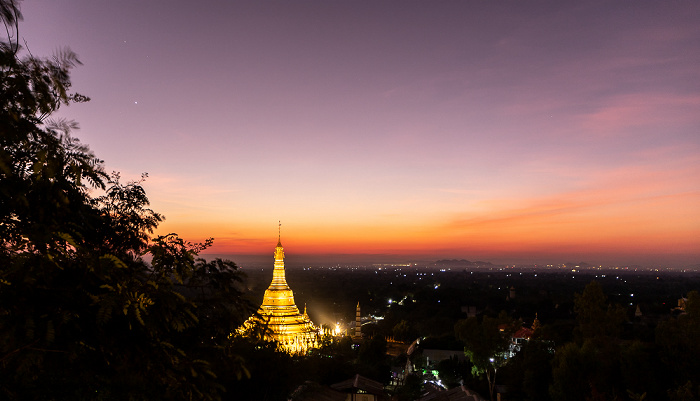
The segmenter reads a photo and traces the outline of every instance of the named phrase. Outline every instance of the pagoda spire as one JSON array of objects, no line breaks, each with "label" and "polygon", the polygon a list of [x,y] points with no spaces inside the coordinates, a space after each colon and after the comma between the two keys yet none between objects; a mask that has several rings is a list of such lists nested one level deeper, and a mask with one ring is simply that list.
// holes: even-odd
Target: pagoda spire
[{"label": "pagoda spire", "polygon": [[532,325],[531,328],[533,331],[533,332],[540,328],[541,326],[540,322],[538,319],[538,313],[536,313],[536,315]]},{"label": "pagoda spire", "polygon": [[277,247],[281,247],[281,221],[278,220],[278,242]]},{"label": "pagoda spire", "polygon": [[284,269],[284,261],[283,263],[284,255],[283,248],[281,242],[281,222],[280,220],[278,227],[278,243],[276,247],[274,257],[275,255],[275,269],[280,269],[278,268]]},{"label": "pagoda spire", "polygon": [[284,262],[285,257],[283,248],[281,244],[281,222],[280,225],[280,236],[274,254],[275,259],[274,262],[273,276],[272,281],[265,293],[262,306],[278,307],[282,305],[293,308],[297,314],[299,313],[294,301],[293,294],[286,281],[285,267]]}]

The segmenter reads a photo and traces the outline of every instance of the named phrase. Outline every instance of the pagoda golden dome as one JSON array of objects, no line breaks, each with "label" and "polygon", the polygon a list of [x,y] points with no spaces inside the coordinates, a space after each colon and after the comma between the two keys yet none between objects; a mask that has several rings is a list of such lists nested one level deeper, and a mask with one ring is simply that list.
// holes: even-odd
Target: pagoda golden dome
[{"label": "pagoda golden dome", "polygon": [[244,333],[256,327],[262,327],[265,339],[275,341],[279,343],[280,348],[290,353],[306,353],[308,349],[318,347],[319,330],[310,319],[305,310],[302,315],[295,304],[293,292],[286,281],[284,262],[284,253],[280,238],[274,253],[274,266],[272,280],[264,295],[263,301],[256,314],[248,319],[238,331]]}]

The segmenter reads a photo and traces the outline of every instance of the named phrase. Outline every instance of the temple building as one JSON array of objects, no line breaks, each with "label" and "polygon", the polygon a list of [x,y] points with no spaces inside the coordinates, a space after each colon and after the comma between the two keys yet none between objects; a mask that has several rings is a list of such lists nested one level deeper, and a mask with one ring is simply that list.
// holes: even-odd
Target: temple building
[{"label": "temple building", "polygon": [[315,326],[306,312],[306,306],[302,315],[295,304],[293,293],[286,281],[284,262],[284,254],[280,236],[274,255],[275,259],[272,282],[264,294],[263,301],[256,315],[249,318],[238,331],[242,333],[259,328],[265,331],[263,335],[264,339],[278,342],[281,348],[291,354],[307,353],[308,349],[318,347],[320,336],[320,329]]}]

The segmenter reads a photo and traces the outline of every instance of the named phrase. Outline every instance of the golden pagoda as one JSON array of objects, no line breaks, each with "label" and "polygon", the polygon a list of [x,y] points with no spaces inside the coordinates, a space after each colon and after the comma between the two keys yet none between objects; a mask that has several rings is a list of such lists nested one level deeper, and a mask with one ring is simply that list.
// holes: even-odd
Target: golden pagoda
[{"label": "golden pagoda", "polygon": [[264,339],[278,342],[280,347],[287,352],[294,354],[301,353],[306,353],[308,349],[318,347],[319,330],[313,323],[306,312],[306,306],[302,315],[295,304],[293,293],[286,281],[284,262],[284,254],[280,235],[274,255],[275,259],[272,282],[265,292],[263,301],[256,315],[248,319],[238,331],[244,333],[257,327],[262,327],[264,331]]}]

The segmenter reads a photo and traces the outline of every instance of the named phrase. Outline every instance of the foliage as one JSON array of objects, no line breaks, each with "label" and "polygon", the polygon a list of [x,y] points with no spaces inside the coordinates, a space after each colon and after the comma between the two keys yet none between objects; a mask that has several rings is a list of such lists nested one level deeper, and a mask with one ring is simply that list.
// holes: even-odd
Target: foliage
[{"label": "foliage", "polygon": [[[241,360],[233,355],[227,335],[249,310],[236,287],[241,278],[233,262],[197,259],[196,255],[212,243],[190,244],[173,234],[150,238],[162,217],[151,209],[141,182],[120,183],[118,173],[109,177],[103,171],[102,162],[84,145],[70,135],[76,123],[47,119],[62,105],[89,100],[84,96],[70,92],[70,70],[80,62],[71,50],[63,50],[51,59],[18,56],[20,46],[8,40],[0,45],[0,284],[0,399],[218,399],[223,392],[214,369],[223,367],[229,375],[245,372]],[[15,36],[21,14],[12,0],[0,0],[0,18]],[[91,197],[92,192],[105,190],[103,196]]]},{"label": "foliage", "polygon": [[402,320],[394,326],[392,330],[392,333],[396,341],[408,342],[410,343],[418,337],[417,331],[411,326],[409,322],[405,320]]},{"label": "foliage", "polygon": [[595,371],[595,354],[591,353],[589,348],[582,347],[572,342],[565,345],[557,350],[553,364],[553,381],[549,391],[553,400],[572,401],[584,401],[590,392],[591,384],[589,378]]},{"label": "foliage", "polygon": [[465,353],[473,365],[471,374],[478,375],[486,374],[488,380],[490,396],[493,397],[497,370],[506,362],[511,336],[515,329],[515,322],[504,317],[492,318],[484,315],[481,321],[476,317],[460,320],[455,326],[456,335],[464,344]]},{"label": "foliage", "polygon": [[377,335],[362,342],[359,348],[358,356],[355,367],[357,373],[374,380],[384,383],[388,383],[390,376],[390,372],[389,359],[387,355],[387,340],[382,336]]},{"label": "foliage", "polygon": [[665,395],[665,390],[662,386],[663,383],[668,383],[670,378],[668,369],[662,362],[659,357],[659,347],[652,342],[644,342],[636,339],[623,342],[620,349],[619,367],[621,374],[621,380],[628,394],[635,394],[640,397],[645,394],[648,399],[663,399]]},{"label": "foliage", "polygon": [[693,384],[690,380],[683,385],[677,387],[668,391],[669,401],[695,401],[700,400],[700,386],[693,385]]},{"label": "foliage", "polygon": [[700,294],[696,291],[689,291],[685,307],[685,313],[661,323],[656,329],[656,342],[662,351],[662,360],[668,366],[674,377],[676,386],[681,386],[689,382],[694,386],[700,386]]},{"label": "foliage", "polygon": [[551,399],[549,395],[549,385],[552,380],[552,361],[554,356],[554,352],[551,348],[549,342],[537,338],[533,338],[521,345],[521,350],[512,358],[507,363],[501,370],[501,383],[508,386],[508,395],[510,399],[535,400],[541,400],[545,401]]},{"label": "foliage", "polygon": [[471,364],[466,360],[455,357],[451,357],[448,359],[440,361],[436,364],[436,369],[443,384],[449,388],[457,387],[465,382],[471,374]]},{"label": "foliage", "polygon": [[598,282],[592,281],[587,285],[582,294],[575,294],[574,308],[577,318],[577,326],[576,331],[581,339],[585,339],[597,337],[619,337],[621,330],[621,326],[625,318],[625,310],[619,306],[607,305],[607,298],[603,292],[602,288]]},{"label": "foliage", "polygon": [[400,401],[409,401],[418,399],[421,396],[422,386],[421,387],[422,381],[421,376],[414,374],[410,374],[406,376],[403,384],[401,386],[397,387],[393,394],[393,399]]},{"label": "foliage", "polygon": [[575,294],[574,308],[577,322],[575,330],[579,341],[568,343],[557,349],[553,362],[550,396],[554,399],[573,400],[617,398],[645,393],[654,389],[652,383],[644,382],[643,378],[655,375],[657,379],[663,376],[660,372],[654,372],[654,350],[639,341],[623,341],[619,338],[625,315],[621,307],[607,304],[607,299],[599,284],[594,281],[587,285],[582,294]]},{"label": "foliage", "polygon": [[473,374],[480,374],[485,373],[491,367],[501,365],[505,361],[510,342],[510,336],[512,329],[501,331],[499,327],[501,324],[501,320],[485,316],[481,321],[475,317],[458,321],[455,327],[455,331],[458,338],[464,343],[465,353],[474,365],[473,370]]},{"label": "foliage", "polygon": [[[223,400],[239,401],[243,400],[258,401],[269,401],[284,400],[302,380],[302,376],[305,372],[293,357],[279,349],[276,343],[265,341],[256,341],[244,338],[231,344],[228,356],[220,358],[217,371],[222,373],[217,381],[228,390],[222,396]],[[231,354],[239,357],[249,371],[249,375],[238,377],[225,369],[230,366]]]}]

